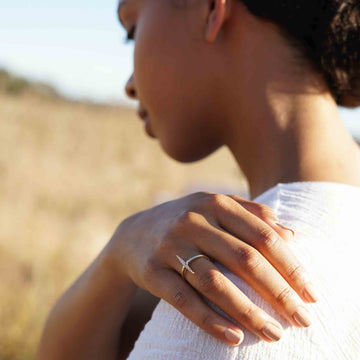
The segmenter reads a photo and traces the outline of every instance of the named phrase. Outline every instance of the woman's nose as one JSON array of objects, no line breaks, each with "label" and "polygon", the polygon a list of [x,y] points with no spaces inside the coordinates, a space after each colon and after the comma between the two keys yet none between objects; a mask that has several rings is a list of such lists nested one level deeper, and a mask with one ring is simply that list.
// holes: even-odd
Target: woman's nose
[{"label": "woman's nose", "polygon": [[134,78],[133,73],[128,80],[125,86],[125,91],[128,97],[132,99],[136,99],[137,97],[134,82]]}]

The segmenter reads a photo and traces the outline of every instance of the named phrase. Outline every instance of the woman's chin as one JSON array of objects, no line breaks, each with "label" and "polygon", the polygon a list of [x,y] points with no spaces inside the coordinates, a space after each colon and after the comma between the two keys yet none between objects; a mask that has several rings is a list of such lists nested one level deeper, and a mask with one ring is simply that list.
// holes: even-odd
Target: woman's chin
[{"label": "woman's chin", "polygon": [[160,143],[164,151],[173,159],[181,163],[190,163],[198,161],[206,157],[218,149],[222,144],[218,144],[214,146],[208,147],[210,146],[198,146],[195,144],[188,143],[185,138],[183,142],[179,142],[179,139],[172,139],[171,142],[168,138],[166,142],[160,141]]}]

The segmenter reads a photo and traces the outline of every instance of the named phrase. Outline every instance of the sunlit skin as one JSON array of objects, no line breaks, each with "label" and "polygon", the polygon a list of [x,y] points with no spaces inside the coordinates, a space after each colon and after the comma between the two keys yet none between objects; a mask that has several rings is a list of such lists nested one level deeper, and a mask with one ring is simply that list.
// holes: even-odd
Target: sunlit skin
[{"label": "sunlit skin", "polygon": [[[147,133],[156,139],[169,156],[181,162],[191,162],[205,157],[223,145],[228,147],[248,180],[251,199],[280,182],[313,181],[337,182],[360,186],[360,159],[359,148],[343,125],[336,105],[323,79],[304,61],[299,62],[294,49],[287,44],[274,25],[256,18],[237,0],[120,0],[119,17],[129,35],[135,33],[134,70],[126,86],[127,95],[138,101]],[[273,208],[232,195],[199,192],[155,206],[132,215],[122,221],[109,241],[94,261],[62,296],[50,313],[39,349],[39,359],[116,359],[120,333],[137,287],[165,300],[208,334],[228,345],[238,345],[250,331],[262,341],[280,341],[282,326],[257,306],[215,267],[214,262],[201,258],[191,263],[194,274],[188,271],[182,280],[182,264],[175,255],[185,260],[202,253],[220,263],[247,283],[293,326],[303,328],[312,325],[306,313],[306,303],[315,303],[318,298],[311,279],[288,245],[295,232],[278,225]],[[244,331],[214,311],[200,298],[199,293],[206,297],[244,327]]]},{"label": "sunlit skin", "polygon": [[[358,148],[341,121],[337,107],[323,79],[308,66],[294,62],[294,49],[289,47],[277,30],[276,26],[252,16],[239,0],[217,1],[215,11],[211,11],[213,0],[178,1],[160,0],[129,0],[119,4],[119,14],[124,26],[129,31],[135,25],[134,72],[127,83],[126,90],[130,97],[138,99],[140,106],[148,112],[147,127],[159,141],[166,153],[178,161],[186,162],[201,159],[223,145],[228,146],[247,178],[252,199],[279,182],[306,181],[332,181],[360,185],[360,165],[360,157]],[[345,171],[339,173],[339,166]]]}]

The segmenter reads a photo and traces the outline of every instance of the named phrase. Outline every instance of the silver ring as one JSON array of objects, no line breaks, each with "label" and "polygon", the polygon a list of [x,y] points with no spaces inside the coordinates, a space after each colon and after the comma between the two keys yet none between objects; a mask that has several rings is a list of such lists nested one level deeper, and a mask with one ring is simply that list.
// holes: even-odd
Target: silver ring
[{"label": "silver ring", "polygon": [[191,261],[193,261],[200,258],[204,258],[208,260],[210,260],[209,257],[203,254],[199,254],[192,257],[186,261],[183,260],[180,256],[176,255],[177,258],[182,265],[181,275],[183,279],[185,270],[188,270],[190,273],[195,274],[195,273],[191,268],[189,265]]}]

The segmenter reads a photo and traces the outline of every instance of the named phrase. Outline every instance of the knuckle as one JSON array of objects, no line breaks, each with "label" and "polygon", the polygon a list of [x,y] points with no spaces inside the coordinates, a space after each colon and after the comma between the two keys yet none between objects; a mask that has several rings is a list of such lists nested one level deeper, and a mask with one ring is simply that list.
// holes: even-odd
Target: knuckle
[{"label": "knuckle", "polygon": [[293,298],[293,292],[289,287],[285,287],[276,297],[276,302],[281,305],[281,306],[285,304]]},{"label": "knuckle", "polygon": [[204,198],[208,197],[209,195],[213,195],[213,193],[208,191],[199,191],[193,194],[195,197]]},{"label": "knuckle", "polygon": [[211,327],[214,323],[214,317],[209,313],[207,313],[201,317],[200,323],[200,327],[204,329],[207,329]]},{"label": "knuckle", "polygon": [[259,213],[260,217],[265,218],[274,218],[275,214],[273,209],[270,207],[264,204],[255,203],[258,208]]},{"label": "knuckle", "polygon": [[181,309],[182,309],[187,306],[188,300],[185,294],[182,290],[178,289],[177,289],[173,295],[172,300],[172,302],[173,306],[180,310]]},{"label": "knuckle", "polygon": [[241,265],[244,268],[248,271],[252,271],[256,269],[261,264],[261,260],[259,255],[257,251],[253,248],[250,247],[246,248],[241,247],[237,249],[235,256],[236,256],[237,260]]},{"label": "knuckle", "polygon": [[210,294],[216,292],[221,292],[224,285],[223,284],[219,275],[218,275],[213,271],[205,271],[204,273],[200,274],[198,278],[199,284],[199,290],[204,294]]},{"label": "knuckle", "polygon": [[236,195],[228,194],[226,195],[227,201],[230,201],[231,198],[231,202],[236,203],[237,206],[243,207],[244,199],[243,199],[240,197]]},{"label": "knuckle", "polygon": [[240,315],[242,322],[249,323],[249,320],[254,319],[257,315],[257,310],[254,306],[250,306]]},{"label": "knuckle", "polygon": [[220,194],[213,194],[209,196],[208,201],[209,206],[214,209],[220,208],[224,206],[227,203],[228,199],[226,195]]},{"label": "knuckle", "polygon": [[206,191],[199,191],[192,194],[191,195],[193,205],[195,204],[198,206],[203,206],[204,202],[206,204],[208,200],[214,193]]},{"label": "knuckle", "polygon": [[289,280],[291,281],[295,281],[299,279],[303,280],[303,278],[304,270],[302,266],[298,264],[294,264],[288,269],[287,274]]},{"label": "knuckle", "polygon": [[270,251],[276,251],[281,244],[279,238],[278,234],[271,228],[269,227],[270,228],[265,228],[261,231],[259,235],[258,242],[261,247],[266,249]]},{"label": "knuckle", "polygon": [[168,228],[168,229],[166,233],[166,238],[169,239],[173,239],[179,236],[180,235],[181,236],[192,227],[198,223],[198,214],[192,211],[188,210],[182,212]]},{"label": "knuckle", "polygon": [[188,210],[183,212],[182,212],[178,219],[176,223],[180,228],[184,226],[188,226],[191,225],[196,224],[198,218],[198,214],[192,211]]},{"label": "knuckle", "polygon": [[241,202],[246,201],[246,200],[237,195],[231,194],[227,194],[226,196],[236,201],[237,202]]}]

